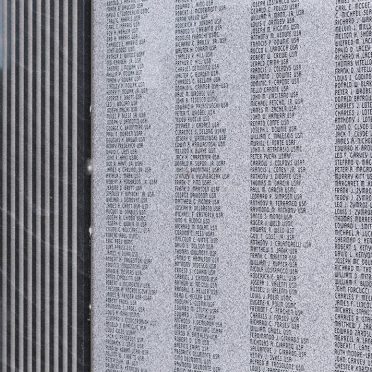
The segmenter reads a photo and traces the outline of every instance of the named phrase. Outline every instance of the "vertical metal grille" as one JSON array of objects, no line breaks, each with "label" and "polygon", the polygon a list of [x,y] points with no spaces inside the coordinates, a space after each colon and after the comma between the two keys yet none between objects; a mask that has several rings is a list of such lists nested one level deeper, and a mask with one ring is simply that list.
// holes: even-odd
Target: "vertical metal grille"
[{"label": "vertical metal grille", "polygon": [[88,250],[89,204],[89,179],[86,173],[86,160],[89,156],[89,35],[89,13],[87,1],[69,0],[0,0],[2,17],[1,100],[1,164],[0,201],[1,205],[0,232],[1,281],[0,290],[0,371],[73,372],[89,370],[89,254]]}]

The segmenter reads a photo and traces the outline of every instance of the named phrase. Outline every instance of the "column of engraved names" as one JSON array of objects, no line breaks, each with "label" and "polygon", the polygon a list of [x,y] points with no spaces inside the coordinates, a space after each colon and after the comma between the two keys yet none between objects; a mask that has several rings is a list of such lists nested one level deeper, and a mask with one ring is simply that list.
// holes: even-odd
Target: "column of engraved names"
[{"label": "column of engraved names", "polygon": [[147,89],[142,77],[146,40],[140,37],[140,28],[141,22],[148,12],[145,0],[111,0],[106,3],[107,78],[106,183],[106,333],[105,345],[106,349],[106,372],[137,371],[148,371],[144,366],[148,352],[145,341],[146,329],[153,324],[145,315],[146,306],[156,292],[143,277],[152,260],[142,252],[149,250],[144,247],[140,250],[140,237],[149,233],[147,211],[153,192],[152,187],[157,181],[151,177],[151,170],[141,159],[141,153],[144,149],[146,134],[150,128],[142,103],[146,95]]},{"label": "column of engraved names", "polygon": [[372,371],[372,193],[372,1],[354,0],[336,0],[335,39],[335,129],[336,136],[335,151],[335,325],[335,372],[356,371]]},{"label": "column of engraved names", "polygon": [[299,0],[283,1],[271,0],[253,1],[251,9],[251,110],[250,135],[250,269],[250,371],[265,372],[304,371],[303,360],[306,354],[305,346],[309,341],[300,334],[302,311],[297,307],[296,298],[298,294],[298,252],[306,246],[296,233],[295,224],[297,218],[306,212],[306,201],[301,193],[302,180],[305,170],[305,161],[302,152],[302,134],[300,125],[296,119],[296,114],[303,101],[298,89],[303,70],[297,55],[301,41],[301,19],[304,13]]},{"label": "column of engraved names", "polygon": [[175,358],[174,371],[220,371],[219,362],[220,357],[216,345],[222,329],[217,301],[218,291],[218,270],[219,266],[217,225],[223,214],[220,198],[220,182],[228,177],[224,169],[225,162],[220,155],[226,140],[226,129],[218,119],[217,113],[228,105],[222,98],[227,85],[221,81],[218,62],[215,55],[220,45],[226,41],[223,35],[223,14],[225,7],[221,2],[213,0],[176,0],[176,80],[175,137],[175,310],[175,335],[174,352]]}]

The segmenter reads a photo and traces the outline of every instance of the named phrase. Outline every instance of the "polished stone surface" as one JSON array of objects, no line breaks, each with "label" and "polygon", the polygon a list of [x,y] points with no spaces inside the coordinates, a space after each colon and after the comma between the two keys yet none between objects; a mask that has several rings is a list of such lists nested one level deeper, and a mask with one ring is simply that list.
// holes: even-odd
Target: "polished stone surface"
[{"label": "polished stone surface", "polygon": [[371,370],[372,360],[368,342],[372,321],[369,303],[371,238],[370,195],[371,170],[371,90],[369,23],[372,12],[370,1],[325,2],[318,0],[265,1],[120,0],[107,3],[100,1],[95,2],[93,46],[94,56],[93,97],[94,142],[93,307],[93,371],[175,371],[338,372]]}]

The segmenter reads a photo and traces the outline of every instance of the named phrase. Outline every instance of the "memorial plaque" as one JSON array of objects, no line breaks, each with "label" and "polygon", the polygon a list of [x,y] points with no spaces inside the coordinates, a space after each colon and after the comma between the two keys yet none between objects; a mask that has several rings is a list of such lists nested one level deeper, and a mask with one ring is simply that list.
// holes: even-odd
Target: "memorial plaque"
[{"label": "memorial plaque", "polygon": [[219,0],[113,0],[95,2],[93,9],[93,304],[93,372],[139,371],[144,372],[210,372],[372,371],[372,208],[372,45],[372,2],[364,0],[261,0],[253,1]]}]

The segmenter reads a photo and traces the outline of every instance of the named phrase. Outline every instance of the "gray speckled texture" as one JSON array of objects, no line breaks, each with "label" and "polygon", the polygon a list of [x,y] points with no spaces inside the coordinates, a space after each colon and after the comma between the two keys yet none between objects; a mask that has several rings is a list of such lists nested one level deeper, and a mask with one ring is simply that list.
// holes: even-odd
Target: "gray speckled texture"
[{"label": "gray speckled texture", "polygon": [[[302,31],[297,61],[302,64],[302,76],[298,90],[304,101],[293,120],[304,134],[302,143],[306,169],[300,191],[307,200],[307,212],[294,220],[297,238],[304,244],[297,257],[298,270],[296,308],[303,311],[297,336],[307,338],[306,353],[300,362],[305,372],[334,372],[334,142],[334,1],[301,0],[300,4],[306,13],[300,20]],[[218,119],[227,129],[227,144],[221,151],[229,178],[220,183],[221,191],[219,196],[225,216],[218,221],[218,242],[217,247],[219,259],[217,304],[224,330],[214,346],[220,357],[217,371],[230,372],[269,371],[250,365],[250,271],[250,186],[250,37],[250,6],[253,1],[218,0],[217,4],[226,4],[223,20],[227,43],[218,47],[217,57],[221,79],[230,85],[223,93],[230,106],[218,113]],[[144,340],[150,355],[137,371],[146,372],[174,372],[174,187],[175,171],[174,167],[175,47],[175,0],[148,0],[146,4],[150,10],[143,20],[140,29],[147,42],[143,76],[148,92],[143,102],[148,119],[152,126],[147,133],[143,161],[152,167],[152,173],[158,181],[148,209],[149,232],[138,244],[138,249],[151,257],[153,261],[145,277],[158,290],[146,312],[147,319],[156,321],[156,325],[144,333]],[[106,189],[105,185],[106,165],[106,16],[106,1],[95,0],[93,8],[93,160],[93,210],[94,214],[93,233],[93,372],[106,372],[105,361],[106,334],[105,329],[105,267]],[[189,372],[200,370],[184,369]]]},{"label": "gray speckled texture", "polygon": [[93,141],[92,152],[93,169],[92,178],[92,223],[93,239],[92,262],[92,365],[92,371],[105,371],[105,268],[105,194],[106,190],[105,183],[101,181],[105,174],[105,157],[106,109],[105,104],[106,98],[106,83],[105,76],[106,70],[105,55],[106,33],[105,35],[106,24],[105,13],[106,9],[106,5],[104,1],[93,1],[92,17],[92,50],[96,52],[92,54],[92,124]]}]

